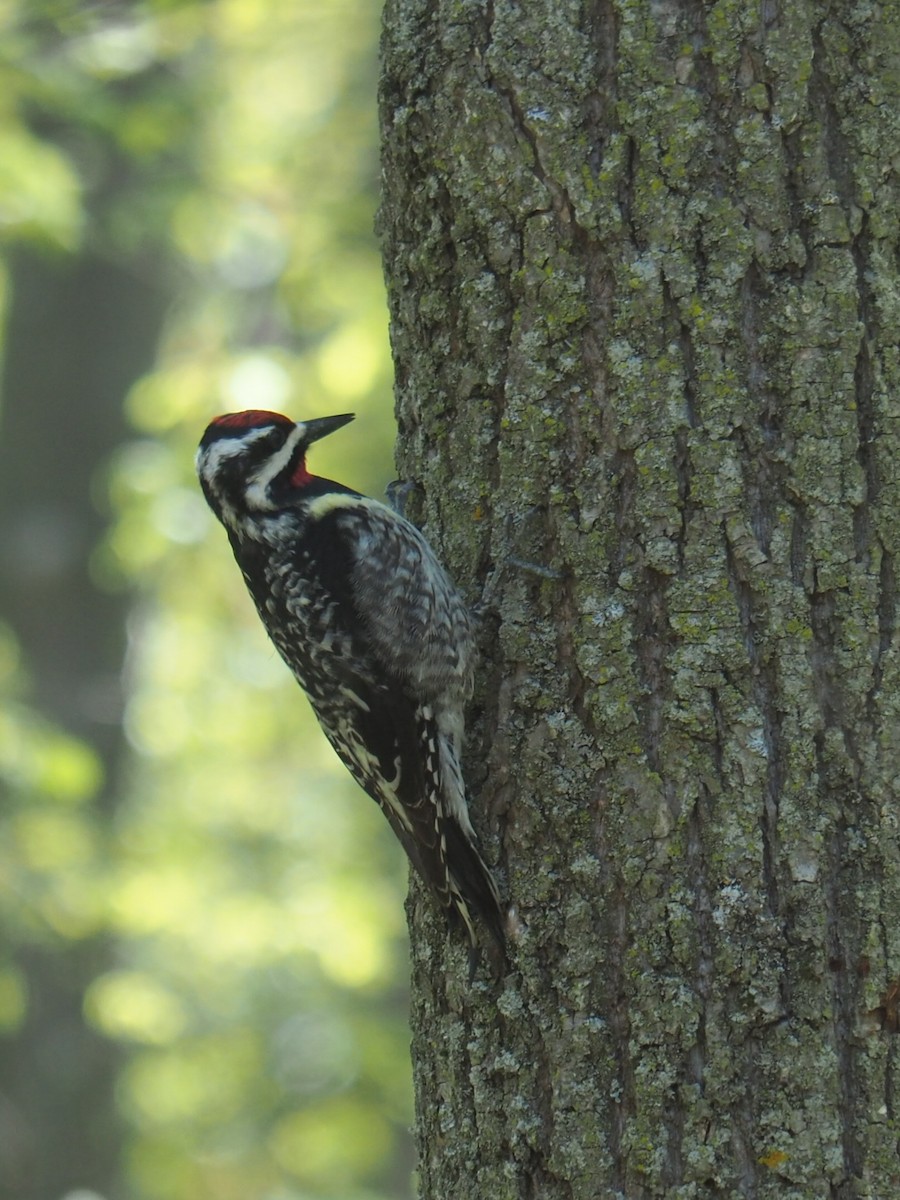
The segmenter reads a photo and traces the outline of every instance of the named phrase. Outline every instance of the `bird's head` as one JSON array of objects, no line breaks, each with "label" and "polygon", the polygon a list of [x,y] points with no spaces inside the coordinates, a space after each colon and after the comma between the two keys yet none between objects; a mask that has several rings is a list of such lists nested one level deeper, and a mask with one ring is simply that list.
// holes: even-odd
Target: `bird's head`
[{"label": "bird's head", "polygon": [[298,423],[279,413],[259,410],[247,410],[218,416],[208,426],[201,440],[196,459],[197,472],[207,501],[220,520],[227,525],[239,524],[242,515],[259,516],[273,513],[286,506],[314,480],[306,465],[306,454],[311,444],[350,422],[355,414],[342,414]]}]

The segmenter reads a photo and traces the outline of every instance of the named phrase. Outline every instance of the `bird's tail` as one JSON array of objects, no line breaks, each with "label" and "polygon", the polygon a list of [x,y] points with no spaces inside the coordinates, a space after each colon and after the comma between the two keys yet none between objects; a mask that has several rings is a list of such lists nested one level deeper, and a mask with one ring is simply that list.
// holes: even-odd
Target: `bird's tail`
[{"label": "bird's tail", "polygon": [[483,923],[505,960],[507,955],[506,921],[496,883],[490,870],[472,841],[451,816],[444,823],[447,859],[454,889],[453,902],[455,913],[465,926],[473,950],[477,950],[478,938],[474,925],[473,916]]}]

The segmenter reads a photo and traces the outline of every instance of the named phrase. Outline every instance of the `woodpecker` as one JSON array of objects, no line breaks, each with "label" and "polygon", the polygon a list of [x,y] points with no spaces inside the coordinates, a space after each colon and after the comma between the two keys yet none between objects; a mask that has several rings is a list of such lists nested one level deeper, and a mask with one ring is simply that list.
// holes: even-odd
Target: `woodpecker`
[{"label": "woodpecker", "polygon": [[502,951],[506,942],[497,886],[478,849],[460,763],[464,731],[464,706],[472,691],[475,653],[472,624],[466,606],[419,530],[390,507],[334,481],[310,474],[306,458],[310,445],[353,420],[352,413],[299,422],[273,412],[252,410],[222,415],[207,426],[196,457],[197,472],[206,500],[226,531],[237,562],[267,633],[307,696],[329,743],[366,793],[378,803],[414,867],[449,916],[468,936],[473,968],[479,949],[474,918],[479,917]]}]

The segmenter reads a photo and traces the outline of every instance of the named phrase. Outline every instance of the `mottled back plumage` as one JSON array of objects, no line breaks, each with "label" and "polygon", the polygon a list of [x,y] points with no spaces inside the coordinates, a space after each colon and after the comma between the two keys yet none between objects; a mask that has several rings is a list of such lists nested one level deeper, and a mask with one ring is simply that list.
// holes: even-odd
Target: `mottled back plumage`
[{"label": "mottled back plumage", "polygon": [[503,920],[495,883],[476,846],[460,764],[464,727],[464,708],[472,690],[475,653],[469,611],[418,529],[389,507],[308,472],[305,457],[309,445],[352,419],[346,415],[297,424],[278,414],[253,411],[220,417],[208,427],[197,455],[198,474],[208,502],[226,530],[239,566],[268,634],[307,695],[328,740],[363,789],[378,802],[414,866],[451,917],[463,923],[473,949],[477,944],[473,913],[480,917],[501,949],[504,944]]}]

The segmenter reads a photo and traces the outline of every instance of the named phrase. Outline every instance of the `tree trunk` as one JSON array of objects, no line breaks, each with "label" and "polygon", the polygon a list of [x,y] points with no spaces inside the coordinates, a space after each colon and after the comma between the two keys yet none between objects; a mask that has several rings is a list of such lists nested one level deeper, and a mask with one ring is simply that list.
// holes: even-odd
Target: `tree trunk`
[{"label": "tree trunk", "polygon": [[[123,748],[121,677],[127,596],[109,594],[98,587],[89,558],[106,525],[92,495],[98,470],[126,433],[121,399],[151,359],[168,296],[91,251],[72,259],[42,258],[19,247],[10,274],[11,305],[3,332],[6,350],[2,366],[3,438],[0,448],[0,612],[14,630],[30,672],[36,710],[96,750],[108,778],[92,815],[81,809],[85,828],[113,807]],[[113,1082],[121,1061],[121,1049],[98,1033],[83,1016],[84,989],[114,957],[107,936],[80,928],[83,898],[76,899],[73,881],[85,850],[73,849],[73,858],[42,859],[15,816],[17,805],[1,792],[5,832],[3,880],[9,898],[5,899],[3,963],[15,962],[28,980],[28,1016],[14,1037],[0,1038],[0,1196],[5,1200],[34,1200],[78,1194],[78,1187],[113,1188],[120,1170],[121,1129],[114,1105]],[[22,775],[21,790],[40,809],[41,787]],[[54,885],[37,883],[41,869],[56,877]],[[47,921],[47,910],[59,913],[58,924]],[[23,878],[35,891],[19,894]]]},{"label": "tree trunk", "polygon": [[417,892],[413,902],[414,1068],[423,1198],[872,1197],[900,1195],[897,1116],[900,961],[898,807],[900,690],[895,565],[900,538],[897,262],[900,14],[895,5],[594,2],[387,0],[382,93],[385,187],[382,209],[404,477],[420,483],[422,522],[470,597],[496,572],[466,759],[477,825],[521,926],[504,980],[483,969],[468,987],[464,954]]}]

